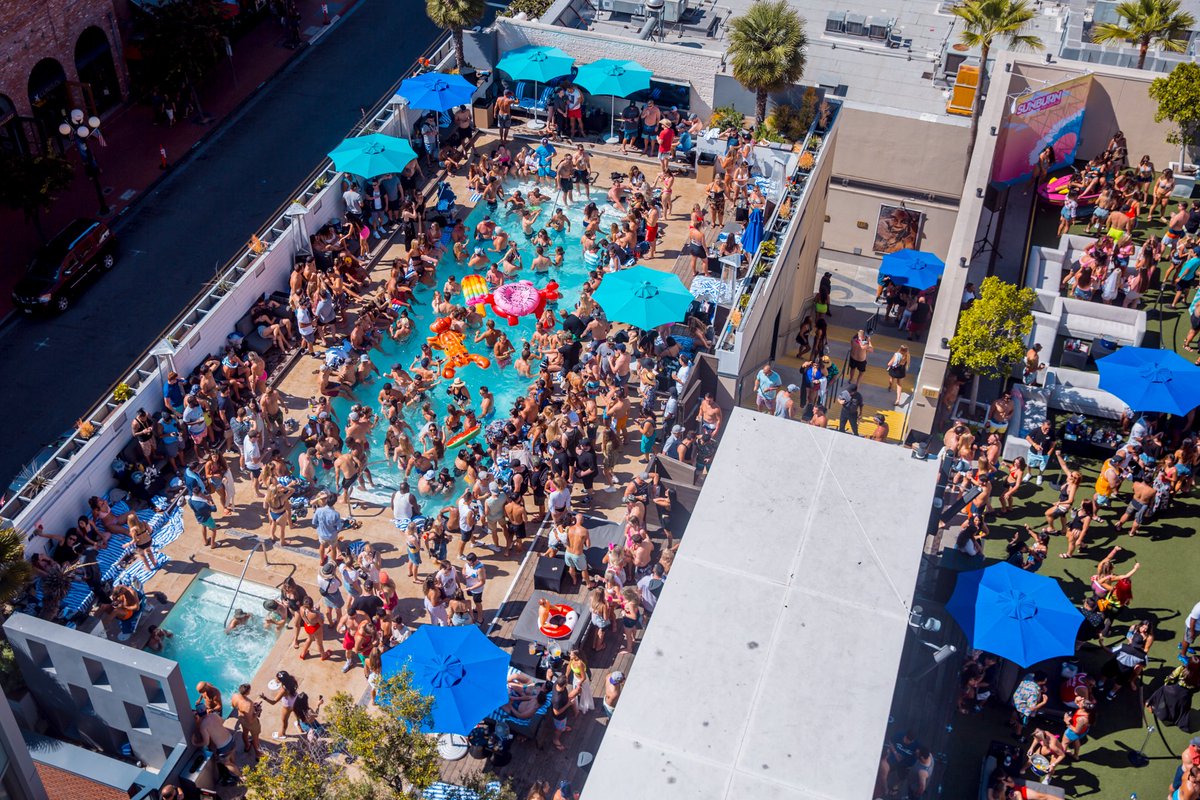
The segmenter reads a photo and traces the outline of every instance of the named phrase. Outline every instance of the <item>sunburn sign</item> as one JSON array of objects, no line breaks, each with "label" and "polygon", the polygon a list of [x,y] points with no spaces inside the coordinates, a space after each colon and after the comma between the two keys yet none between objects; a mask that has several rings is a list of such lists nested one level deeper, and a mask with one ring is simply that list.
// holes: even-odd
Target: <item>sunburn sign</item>
[{"label": "sunburn sign", "polygon": [[1019,98],[1014,101],[1013,113],[1021,116],[1051,108],[1061,103],[1068,94],[1063,88],[1053,91],[1036,93],[1023,100]]}]

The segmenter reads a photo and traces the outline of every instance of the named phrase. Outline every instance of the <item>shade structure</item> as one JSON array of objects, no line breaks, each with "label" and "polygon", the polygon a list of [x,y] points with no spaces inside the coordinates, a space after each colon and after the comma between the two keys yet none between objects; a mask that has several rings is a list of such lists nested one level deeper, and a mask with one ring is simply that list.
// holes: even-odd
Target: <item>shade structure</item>
[{"label": "shade structure", "polygon": [[400,172],[418,156],[406,140],[382,134],[375,133],[346,139],[328,154],[337,170],[366,178],[370,178],[385,174]]},{"label": "shade structure", "polygon": [[507,73],[516,80],[529,80],[543,83],[569,73],[575,60],[559,48],[544,46],[526,46],[508,53],[497,63],[496,68]]},{"label": "shade structure", "polygon": [[481,720],[507,702],[507,674],[509,655],[490,640],[475,626],[446,626],[423,625],[407,639],[382,655],[382,677],[387,678],[407,667],[412,673],[412,687],[433,696],[433,707],[428,732],[466,735]]},{"label": "shade structure", "polygon": [[649,329],[665,324],[682,321],[688,308],[695,298],[674,273],[661,272],[640,265],[606,275],[594,295],[594,299],[602,308],[610,321],[623,323],[643,329]]},{"label": "shade structure", "polygon": [[1099,387],[1113,394],[1135,410],[1168,413],[1183,415],[1200,405],[1200,369],[1173,351],[1127,346],[1095,361],[1100,373]]},{"label": "shade structure", "polygon": [[406,99],[412,108],[442,112],[458,106],[469,104],[476,87],[460,75],[429,72],[404,80],[400,85],[397,95]]},{"label": "shade structure", "polygon": [[610,140],[615,139],[615,97],[627,97],[637,92],[649,89],[652,71],[631,60],[611,59],[601,59],[580,67],[574,79],[575,83],[593,95],[610,95]]},{"label": "shade structure", "polygon": [[903,249],[884,255],[879,271],[880,275],[889,277],[898,285],[920,290],[926,289],[936,284],[941,277],[945,266],[944,261],[934,254],[911,249]]},{"label": "shade structure", "polygon": [[637,92],[649,89],[652,71],[631,60],[611,59],[601,59],[580,67],[573,81],[591,94],[608,95],[619,97],[626,97]]},{"label": "shade structure", "polygon": [[[558,48],[530,45],[513,51],[507,54],[497,63],[496,68],[507,73],[515,80],[530,80],[535,82],[534,104],[540,96],[540,84],[567,74],[571,71],[574,62],[573,58]],[[529,126],[537,130],[545,125],[536,120],[536,105],[534,109],[534,122]]]},{"label": "shade structure", "polygon": [[763,213],[761,208],[755,207],[749,212],[747,224],[742,236],[742,248],[746,253],[751,255],[755,254],[763,237]]},{"label": "shade structure", "polygon": [[1084,618],[1066,596],[1056,579],[1025,571],[1004,561],[983,569],[958,573],[956,586],[946,608],[959,624],[973,647],[989,652],[1025,667],[1045,659],[1074,653],[1077,631]]}]

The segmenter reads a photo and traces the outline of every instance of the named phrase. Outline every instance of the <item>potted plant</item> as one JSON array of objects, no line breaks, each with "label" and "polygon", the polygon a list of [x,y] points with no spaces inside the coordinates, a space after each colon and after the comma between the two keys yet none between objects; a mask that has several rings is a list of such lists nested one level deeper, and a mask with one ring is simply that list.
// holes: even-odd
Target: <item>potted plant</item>
[{"label": "potted plant", "polygon": [[813,152],[804,151],[799,157],[797,166],[800,171],[806,173],[811,171],[815,165],[815,156]]},{"label": "potted plant", "polygon": [[809,138],[807,146],[808,151],[814,154],[819,153],[823,142],[822,136],[814,135]]},{"label": "potted plant", "polygon": [[816,123],[816,129],[822,133],[827,130],[832,120],[832,114],[833,110],[828,101],[822,100],[819,107]]},{"label": "potted plant", "polygon": [[122,382],[117,385],[114,390],[112,396],[112,401],[118,404],[123,403],[134,396],[134,390],[126,383]]},{"label": "potted plant", "polygon": [[79,437],[86,440],[89,439],[98,432],[98,426],[87,420],[80,419],[76,421],[76,432]]}]

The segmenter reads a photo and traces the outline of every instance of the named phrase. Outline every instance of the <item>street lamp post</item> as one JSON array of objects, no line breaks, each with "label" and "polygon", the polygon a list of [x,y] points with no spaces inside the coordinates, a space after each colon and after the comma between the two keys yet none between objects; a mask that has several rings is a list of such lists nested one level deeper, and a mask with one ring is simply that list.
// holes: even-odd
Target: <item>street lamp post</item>
[{"label": "street lamp post", "polygon": [[61,135],[72,140],[75,144],[82,160],[85,172],[91,180],[95,189],[99,205],[99,213],[106,216],[111,210],[106,201],[99,177],[100,169],[95,157],[88,143],[89,139],[103,139],[99,131],[100,119],[96,116],[86,116],[83,110],[76,108],[70,112],[69,119],[62,122],[58,129]]}]

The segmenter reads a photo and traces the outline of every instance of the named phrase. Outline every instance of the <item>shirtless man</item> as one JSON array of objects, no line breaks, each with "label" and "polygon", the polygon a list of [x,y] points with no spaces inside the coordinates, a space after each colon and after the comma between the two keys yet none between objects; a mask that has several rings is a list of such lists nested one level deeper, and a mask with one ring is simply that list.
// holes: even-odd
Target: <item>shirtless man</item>
[{"label": "shirtless man", "polygon": [[1039,343],[1035,343],[1026,353],[1023,368],[1023,382],[1027,385],[1037,386],[1039,372],[1046,368],[1046,364],[1040,361],[1040,354],[1043,346]]},{"label": "shirtless man", "polygon": [[256,758],[262,758],[260,746],[261,722],[260,718],[261,710],[261,704],[253,701],[248,697],[251,689],[250,684],[242,684],[232,696],[230,702],[232,707],[237,713],[241,728],[244,751],[248,752],[253,751]]},{"label": "shirtless man", "polygon": [[[219,763],[235,777],[240,776],[240,772],[233,759],[233,754],[236,747],[234,734],[225,727],[219,714],[209,712],[205,710],[194,712],[196,724],[192,737],[193,746],[206,748],[215,756]],[[231,785],[234,781],[228,779],[221,781],[225,785]]]},{"label": "shirtless man", "polygon": [[537,273],[543,273],[548,271],[551,265],[551,260],[545,255],[543,246],[540,245],[535,248],[535,256],[531,263],[532,270]]},{"label": "shirtless man", "polygon": [[351,492],[361,473],[363,465],[354,449],[352,448],[338,455],[334,463],[334,479],[338,481],[343,493],[343,501],[349,506],[351,502]]},{"label": "shirtless man", "polygon": [[1132,518],[1133,524],[1129,532],[1129,536],[1136,536],[1139,529],[1146,516],[1152,508],[1156,497],[1156,491],[1153,486],[1142,481],[1138,480],[1133,482],[1130,502],[1125,511],[1115,525],[1118,530],[1122,530],[1125,523]]},{"label": "shirtless man", "polygon": [[481,221],[475,226],[474,238],[478,241],[491,239],[495,234],[497,227],[496,223],[491,219],[490,215],[485,215]]},{"label": "shirtless man", "polygon": [[283,397],[275,387],[269,387],[258,397],[267,436],[278,436],[282,438],[286,438],[284,426]]},{"label": "shirtless man", "polygon": [[523,496],[512,495],[504,506],[505,526],[506,555],[511,555],[519,542],[525,536],[527,517]]},{"label": "shirtless man", "polygon": [[723,416],[721,409],[715,402],[713,394],[709,391],[703,397],[698,414],[696,418],[701,424],[702,428],[714,436],[716,435],[722,422]]},{"label": "shirtless man", "polygon": [[1006,391],[993,401],[989,409],[989,431],[1003,433],[1007,430],[1009,421],[1014,411],[1014,407],[1011,392]]},{"label": "shirtless man", "polygon": [[576,513],[572,524],[567,531],[567,543],[563,558],[569,574],[573,582],[580,583],[580,575],[582,575],[582,582],[586,583],[589,579],[589,574],[585,551],[591,544],[589,532],[583,523],[584,514]]},{"label": "shirtless man", "polygon": [[368,420],[364,419],[360,413],[356,411],[352,411],[349,415],[347,424],[345,430],[345,435],[347,442],[354,441],[358,441],[365,444],[369,433],[372,426]]},{"label": "shirtless man", "polygon": [[505,143],[511,139],[510,131],[512,122],[511,113],[512,108],[516,101],[511,89],[506,89],[502,95],[497,98],[494,104],[495,121],[499,132],[499,143]]},{"label": "shirtless man", "polygon": [[632,545],[629,551],[632,553],[635,572],[639,577],[649,572],[654,547],[647,534],[643,530],[632,534]]},{"label": "shirtless man", "polygon": [[372,362],[368,354],[363,353],[358,360],[356,368],[356,378],[358,383],[364,383],[373,375],[380,375],[382,374],[378,367]]},{"label": "shirtless man", "polygon": [[661,214],[658,206],[651,204],[645,214],[646,230],[646,240],[649,245],[649,249],[647,255],[648,259],[657,257],[656,248],[659,235],[659,225]]},{"label": "shirtless man", "polygon": [[[860,328],[850,341],[849,359],[846,373],[849,383],[859,383],[865,374],[868,354],[874,350],[869,336]],[[857,378],[853,373],[858,372]]]}]

